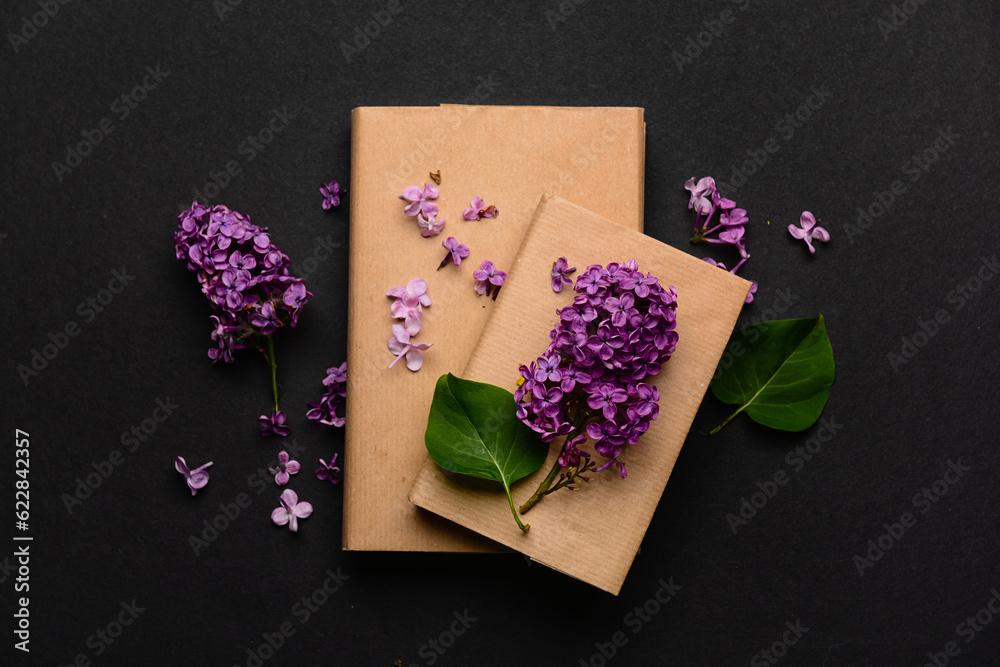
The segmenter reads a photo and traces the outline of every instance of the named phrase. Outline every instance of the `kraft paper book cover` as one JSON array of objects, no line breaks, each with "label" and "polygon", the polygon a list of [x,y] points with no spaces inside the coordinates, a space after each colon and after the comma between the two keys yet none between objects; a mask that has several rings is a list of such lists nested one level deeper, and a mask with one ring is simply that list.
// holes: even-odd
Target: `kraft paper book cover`
[{"label": "kraft paper book cover", "polygon": [[[621,479],[614,468],[597,474],[577,491],[557,490],[522,516],[532,526],[526,534],[517,528],[501,484],[445,472],[428,457],[409,497],[414,503],[558,570],[615,594],[619,592],[665,487],[676,460],[744,304],[751,283],[635,231],[618,229],[603,217],[557,197],[543,197],[499,297],[461,378],[498,385],[512,392],[516,387],[519,366],[536,360],[547,348],[558,308],[572,304],[574,293],[568,288],[557,294],[551,289],[549,277],[553,260],[563,255],[581,272],[591,265],[637,260],[639,270],[657,277],[664,288],[677,288],[676,330],[679,337],[674,355],[647,381],[660,391],[659,416],[644,435],[621,455],[628,468],[628,478]],[[515,506],[527,501],[558,455],[560,438],[550,446],[548,459],[538,470],[512,486]]]}]

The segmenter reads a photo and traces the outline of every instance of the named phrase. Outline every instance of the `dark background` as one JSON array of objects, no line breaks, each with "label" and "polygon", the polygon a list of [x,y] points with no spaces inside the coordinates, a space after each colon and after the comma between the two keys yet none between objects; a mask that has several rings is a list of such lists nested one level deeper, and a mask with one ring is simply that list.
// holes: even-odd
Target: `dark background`
[{"label": "dark background", "polygon": [[[785,665],[924,665],[994,665],[1000,661],[1000,618],[986,606],[1000,585],[997,435],[997,270],[980,267],[997,252],[998,4],[987,2],[556,2],[493,4],[482,2],[236,3],[69,2],[35,31],[23,24],[42,9],[36,0],[3,9],[0,256],[3,277],[2,516],[1,548],[3,664],[93,665],[256,665],[255,651],[270,665],[601,665],[616,631],[622,641],[607,664],[755,665],[775,643]],[[707,397],[620,596],[616,598],[515,555],[370,554],[341,552],[342,489],[313,478],[314,461],[343,451],[343,433],[306,421],[304,402],[320,398],[324,371],[346,355],[348,207],[323,212],[318,183],[350,179],[350,110],[357,106],[462,103],[490,75],[498,84],[489,104],[620,105],[646,108],[646,232],[693,253],[685,179],[710,174],[723,181],[774,138],[780,148],[740,186],[723,191],[749,212],[748,246],[753,257],[740,273],[761,285],[743,319],[772,317],[783,293],[793,303],[781,317],[826,316],[838,376],[825,411],[836,432],[775,433],[740,416],[715,437],[700,436],[728,415],[728,408]],[[208,363],[209,310],[192,275],[172,257],[175,216],[233,159],[239,170],[212,200],[248,214],[299,264],[323,244],[337,246],[306,280],[314,294],[297,329],[277,337],[282,399],[305,470],[290,485],[317,508],[295,536],[269,522],[278,487],[258,495],[248,478],[275,458],[280,442],[257,437],[256,417],[269,406],[264,362],[248,351],[229,367]],[[13,650],[17,534],[30,535],[30,657]],[[14,528],[14,429],[30,433],[30,531]],[[813,256],[785,230],[807,208],[834,237]],[[789,480],[734,534],[727,517],[780,470]],[[252,501],[198,556],[188,542],[242,493]],[[72,321],[80,330],[26,385],[18,370]],[[133,452],[121,447],[122,434],[152,416],[158,398],[179,406]],[[855,561],[908,511],[916,520],[862,576]],[[64,499],[116,449],[125,459],[70,513]],[[52,166],[107,117],[112,131],[68,173]],[[194,466],[213,459],[210,484],[193,499],[172,464],[178,454]],[[295,115],[252,160],[239,146],[285,107]],[[123,270],[135,278],[98,313],[77,309]],[[148,67],[167,73],[123,119],[119,99],[142,85]],[[338,568],[343,585],[303,621],[302,605]],[[830,93],[789,136],[784,118],[806,104],[813,87]],[[364,48],[345,55],[374,13],[390,20]],[[934,503],[913,498],[942,478],[951,461],[968,469],[955,483],[939,482]],[[670,580],[680,588],[668,603],[635,615]],[[265,640],[284,624],[295,630],[270,657]],[[115,623],[132,602],[143,610],[119,636]],[[800,465],[792,452],[813,438],[820,450]],[[455,614],[476,618],[460,636],[448,636]],[[783,652],[786,623],[809,629]],[[943,309],[945,321],[928,336],[916,334]],[[942,153],[932,149],[940,131],[952,137]],[[873,215],[866,228],[858,226],[859,206]],[[616,521],[614,506],[593,521]],[[932,163],[913,171],[913,156]]]}]

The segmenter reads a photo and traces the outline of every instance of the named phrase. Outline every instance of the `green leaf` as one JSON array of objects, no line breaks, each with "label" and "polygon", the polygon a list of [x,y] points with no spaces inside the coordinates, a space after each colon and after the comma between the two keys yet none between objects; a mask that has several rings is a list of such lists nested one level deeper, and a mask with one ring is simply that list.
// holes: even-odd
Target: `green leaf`
[{"label": "green leaf", "polygon": [[550,446],[540,440],[534,432],[517,418],[514,395],[501,387],[459,378],[449,373],[440,377],[436,386],[425,435],[425,444],[432,459],[442,468],[457,473],[497,481],[503,484],[513,515],[519,527],[526,532],[530,526],[523,524],[516,513],[511,496],[510,485],[540,468],[546,458]]},{"label": "green leaf", "polygon": [[835,373],[835,363],[823,316],[812,318],[768,321],[742,329],[732,337],[728,349],[735,361],[713,380],[710,390],[720,401],[741,406],[730,417],[708,434],[714,434],[740,412],[744,412],[753,420],[768,427],[790,431],[801,431],[811,426],[819,417],[826,403]]}]

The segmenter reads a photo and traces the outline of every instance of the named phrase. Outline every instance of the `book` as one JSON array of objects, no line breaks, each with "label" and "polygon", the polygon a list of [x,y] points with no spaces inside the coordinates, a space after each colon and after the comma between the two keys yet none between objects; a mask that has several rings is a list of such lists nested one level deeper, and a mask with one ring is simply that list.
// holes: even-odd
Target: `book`
[{"label": "book", "polygon": [[[664,288],[677,288],[676,330],[679,337],[675,352],[657,375],[645,379],[660,391],[659,416],[635,445],[627,446],[620,458],[627,466],[628,476],[622,480],[614,467],[597,474],[577,491],[559,490],[544,498],[522,517],[532,528],[525,534],[515,524],[501,484],[445,472],[428,457],[409,494],[413,503],[542,563],[614,594],[619,592],[669,478],[675,462],[740,313],[751,283],[640,233],[617,227],[601,216],[558,197],[543,197],[495,305],[461,377],[515,390],[520,368],[544,354],[557,319],[556,309],[572,304],[575,293],[567,288],[556,294],[550,287],[549,276],[553,260],[562,255],[581,272],[591,265],[637,260],[639,270],[656,276]],[[511,486],[516,507],[530,498],[557,458],[561,440],[556,439],[542,468]]]},{"label": "book", "polygon": [[[352,112],[352,171],[349,196],[350,214],[346,426],[343,545],[345,550],[437,551],[495,551],[499,546],[461,527],[415,507],[406,496],[426,457],[423,434],[436,378],[445,372],[461,373],[496,302],[476,296],[472,272],[487,258],[503,271],[509,269],[540,197],[546,192],[569,197],[612,220],[615,228],[641,230],[643,217],[645,128],[642,108],[565,108],[443,105],[439,107],[361,107]],[[423,328],[414,340],[434,344],[424,354],[423,369],[411,373],[402,362],[389,369],[393,357],[387,346],[393,323],[386,291],[418,277],[427,279],[432,305],[423,312]],[[430,172],[440,172],[438,207],[447,224],[439,236],[422,238],[414,218],[405,216],[399,196],[406,187],[431,182]],[[447,251],[440,244],[451,235],[472,250],[461,265],[436,270]],[[463,221],[462,212],[476,195],[500,210],[495,220]]]}]

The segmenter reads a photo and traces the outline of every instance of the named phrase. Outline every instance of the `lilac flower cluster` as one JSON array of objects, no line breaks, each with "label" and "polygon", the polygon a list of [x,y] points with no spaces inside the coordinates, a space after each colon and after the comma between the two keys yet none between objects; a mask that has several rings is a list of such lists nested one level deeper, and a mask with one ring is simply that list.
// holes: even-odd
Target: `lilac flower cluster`
[{"label": "lilac flower cluster", "polygon": [[[694,178],[689,179],[684,186],[690,193],[688,209],[694,209],[696,213],[695,231],[691,241],[695,243],[704,241],[710,243],[732,245],[738,250],[741,260],[729,271],[735,274],[750,257],[746,249],[745,224],[749,222],[746,209],[737,208],[734,201],[722,197],[717,188],[714,179],[710,177],[704,177],[696,182]],[[752,303],[758,284],[754,281],[745,303]],[[725,264],[706,257],[705,262],[722,269],[726,270]],[[719,220],[714,226],[709,227],[716,211],[720,211]],[[717,237],[708,237],[718,231]]]},{"label": "lilac flower cluster", "polygon": [[550,333],[551,342],[545,353],[529,365],[520,367],[521,383],[515,394],[519,418],[549,443],[558,436],[567,436],[558,464],[562,467],[578,467],[581,457],[591,456],[578,448],[589,438],[595,439],[594,450],[607,460],[593,469],[598,472],[616,463],[622,477],[626,476],[625,466],[618,458],[625,446],[635,444],[658,414],[659,391],[646,382],[671,356],[677,343],[676,322],[677,295],[674,288],[664,289],[656,277],[640,272],[634,259],[623,264],[593,265],[582,272],[573,288],[576,293],[573,304],[557,311],[560,321]]},{"label": "lilac flower cluster", "polygon": [[252,224],[249,217],[219,205],[207,208],[195,202],[179,216],[179,227],[175,234],[176,259],[186,262],[189,269],[195,271],[203,292],[217,313],[211,316],[215,326],[210,338],[216,343],[207,354],[214,361],[232,362],[232,352],[242,348],[253,334],[268,336],[280,327],[296,325],[303,307],[312,294],[307,291],[303,280],[289,274],[290,259],[271,241],[266,229]]},{"label": "lilac flower cluster", "polygon": [[346,397],[346,361],[338,367],[327,368],[327,374],[323,381],[323,385],[327,387],[326,393],[321,397],[319,404],[307,402],[310,409],[306,415],[308,419],[329,426],[343,427],[345,423],[345,418],[336,416],[336,410]]}]

